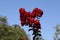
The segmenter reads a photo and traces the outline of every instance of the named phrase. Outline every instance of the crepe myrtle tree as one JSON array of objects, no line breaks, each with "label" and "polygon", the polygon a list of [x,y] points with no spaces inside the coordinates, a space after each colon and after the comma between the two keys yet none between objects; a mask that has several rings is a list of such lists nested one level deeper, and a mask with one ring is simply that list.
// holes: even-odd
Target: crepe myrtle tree
[{"label": "crepe myrtle tree", "polygon": [[33,40],[35,40],[35,38],[38,34],[40,36],[42,35],[38,33],[42,31],[38,30],[41,29],[40,19],[39,21],[38,18],[42,17],[43,13],[43,11],[42,10],[38,8],[34,8],[32,12],[27,12],[24,8],[20,8],[19,11],[21,24],[23,27],[24,25],[32,28],[33,29],[29,29],[29,31],[32,30],[33,32],[33,36],[34,34]]}]

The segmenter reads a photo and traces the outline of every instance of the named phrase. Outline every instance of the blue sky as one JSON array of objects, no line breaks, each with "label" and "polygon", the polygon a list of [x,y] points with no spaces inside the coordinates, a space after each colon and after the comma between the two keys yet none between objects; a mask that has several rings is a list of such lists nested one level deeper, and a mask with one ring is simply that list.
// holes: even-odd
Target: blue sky
[{"label": "blue sky", "polygon": [[[9,25],[17,24],[20,25],[19,14],[19,8],[23,7],[24,8],[28,11],[32,11],[35,7],[37,7],[43,10],[44,13],[42,17],[40,18],[42,29],[41,28],[43,38],[46,40],[53,40],[53,38],[55,31],[54,26],[55,28],[56,24],[60,24],[60,0],[0,0],[0,16],[7,16],[8,21]],[[32,31],[28,32],[28,28],[29,30],[28,26],[25,26],[23,27],[27,34],[27,35],[31,35],[29,36],[31,39],[32,40]]]}]

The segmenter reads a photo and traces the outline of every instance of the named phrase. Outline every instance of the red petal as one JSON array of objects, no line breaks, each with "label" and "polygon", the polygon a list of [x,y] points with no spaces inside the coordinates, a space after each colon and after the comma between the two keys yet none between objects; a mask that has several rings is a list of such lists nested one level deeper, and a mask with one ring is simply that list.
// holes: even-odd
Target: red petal
[{"label": "red petal", "polygon": [[20,20],[27,20],[24,18],[20,18]]},{"label": "red petal", "polygon": [[30,16],[34,18],[36,17],[36,13],[34,12],[32,12]]},{"label": "red petal", "polygon": [[20,14],[24,14],[23,15],[25,14],[25,9],[24,8],[20,8],[19,10]]},{"label": "red petal", "polygon": [[21,21],[21,25],[24,26],[26,23],[26,21]]}]

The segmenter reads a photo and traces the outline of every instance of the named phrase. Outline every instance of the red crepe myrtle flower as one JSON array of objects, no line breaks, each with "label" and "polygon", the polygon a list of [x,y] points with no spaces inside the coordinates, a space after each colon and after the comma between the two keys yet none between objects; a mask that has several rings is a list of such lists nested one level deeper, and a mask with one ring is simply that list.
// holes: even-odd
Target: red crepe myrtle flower
[{"label": "red crepe myrtle flower", "polygon": [[36,17],[40,17],[41,15],[42,14],[36,13]]},{"label": "red crepe myrtle flower", "polygon": [[26,12],[24,8],[20,8],[19,10],[20,14],[21,25],[23,26],[24,25],[34,26],[33,27],[38,29],[39,27],[41,30],[41,24],[40,26],[39,20],[35,20],[35,17],[41,17],[43,15],[43,11],[40,9],[36,8],[31,12],[33,13],[27,12]]},{"label": "red crepe myrtle flower", "polygon": [[33,18],[29,18],[28,22],[29,20],[29,24],[33,24],[35,19]]},{"label": "red crepe myrtle flower", "polygon": [[19,10],[20,14],[24,15],[25,13],[25,9],[24,8],[20,8]]},{"label": "red crepe myrtle flower", "polygon": [[36,16],[35,12],[33,12],[29,15],[33,18],[37,17]]},{"label": "red crepe myrtle flower", "polygon": [[36,8],[33,10],[33,13],[34,11],[37,17],[41,17],[43,13],[44,12],[40,9]]},{"label": "red crepe myrtle flower", "polygon": [[35,23],[33,27],[37,29],[41,29],[40,23],[39,25],[35,25]]},{"label": "red crepe myrtle flower", "polygon": [[38,12],[38,8],[36,8],[32,11],[37,12]]},{"label": "red crepe myrtle flower", "polygon": [[26,12],[25,15],[25,16],[27,20],[30,16],[30,12]]},{"label": "red crepe myrtle flower", "polygon": [[34,21],[30,19],[32,18],[30,18],[26,20],[26,25],[29,25],[29,27],[32,27],[33,22]]},{"label": "red crepe myrtle flower", "polygon": [[25,18],[25,15],[20,15],[20,18]]},{"label": "red crepe myrtle flower", "polygon": [[26,20],[25,18],[20,18],[21,21]]},{"label": "red crepe myrtle flower", "polygon": [[34,20],[34,24],[39,24],[39,20]]},{"label": "red crepe myrtle flower", "polygon": [[29,23],[27,20],[25,25],[27,26]]},{"label": "red crepe myrtle flower", "polygon": [[24,21],[21,21],[21,25],[24,26],[26,23],[25,19]]},{"label": "red crepe myrtle flower", "polygon": [[40,18],[43,14],[43,12],[40,8],[38,12],[40,13],[38,13]]},{"label": "red crepe myrtle flower", "polygon": [[37,28],[41,28],[41,26],[39,22],[39,20],[35,20],[34,23],[34,27]]}]

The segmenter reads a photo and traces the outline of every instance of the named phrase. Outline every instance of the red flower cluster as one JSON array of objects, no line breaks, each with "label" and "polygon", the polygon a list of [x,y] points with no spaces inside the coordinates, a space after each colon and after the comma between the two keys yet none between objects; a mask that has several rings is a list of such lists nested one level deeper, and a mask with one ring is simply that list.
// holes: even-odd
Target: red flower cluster
[{"label": "red flower cluster", "polygon": [[44,12],[40,9],[36,8],[30,13],[31,12],[26,12],[24,8],[20,8],[19,10],[20,14],[21,25],[24,26],[25,25],[29,25],[29,27],[33,27],[36,28],[41,29],[41,26],[39,20],[35,20],[36,17],[41,17],[43,13]]},{"label": "red flower cluster", "polygon": [[35,16],[40,17],[42,17],[43,13],[44,12],[40,9],[36,8],[32,11],[35,12]]}]

